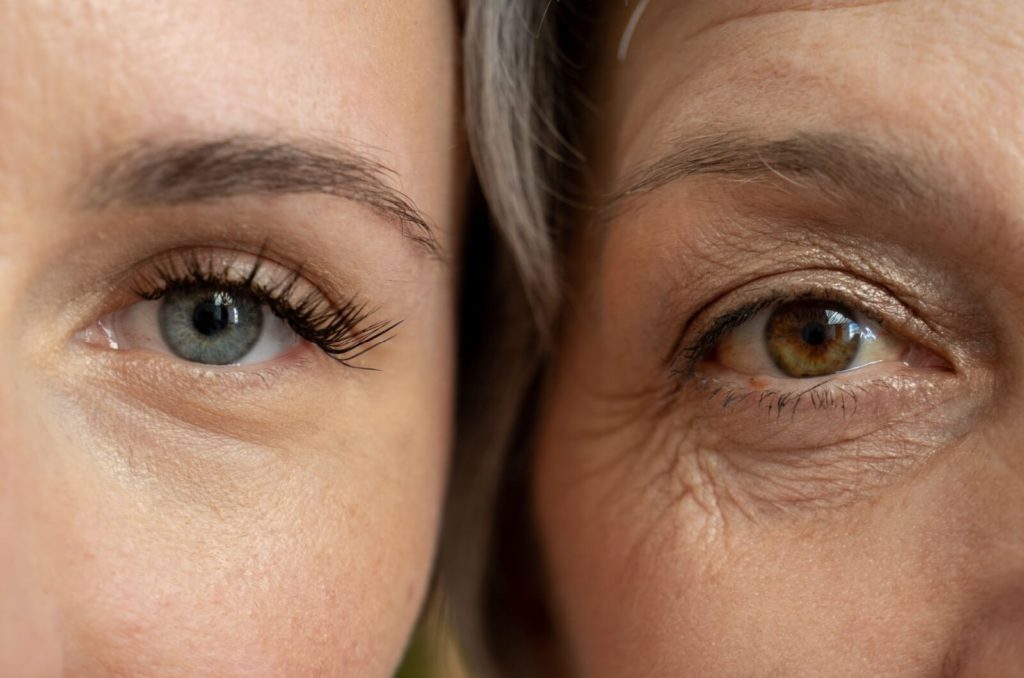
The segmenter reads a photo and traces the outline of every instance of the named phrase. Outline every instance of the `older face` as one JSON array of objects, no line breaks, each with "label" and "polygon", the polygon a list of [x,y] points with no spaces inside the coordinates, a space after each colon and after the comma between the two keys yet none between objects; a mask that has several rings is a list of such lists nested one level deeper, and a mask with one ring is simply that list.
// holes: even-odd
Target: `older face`
[{"label": "older face", "polygon": [[0,555],[0,675],[388,675],[397,662],[425,591],[446,467],[452,374],[452,266],[465,168],[458,138],[454,3],[448,2],[126,2],[0,2]]},{"label": "older face", "polygon": [[1018,2],[676,2],[651,0],[620,62],[620,39],[636,2],[608,22],[596,101],[603,112],[591,138],[597,178],[593,199],[604,207],[580,226],[573,259],[578,302],[570,313],[540,441],[535,504],[567,652],[585,676],[856,676],[1015,675],[1024,669],[1024,347],[1024,220],[1024,10]]}]

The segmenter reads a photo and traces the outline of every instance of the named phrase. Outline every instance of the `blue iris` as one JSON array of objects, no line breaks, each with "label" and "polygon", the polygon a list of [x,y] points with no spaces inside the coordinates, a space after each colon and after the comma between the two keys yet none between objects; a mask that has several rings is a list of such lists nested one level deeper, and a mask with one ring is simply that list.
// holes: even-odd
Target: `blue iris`
[{"label": "blue iris", "polygon": [[260,337],[263,323],[262,307],[251,295],[208,288],[173,290],[164,295],[159,314],[161,334],[168,347],[178,356],[186,360],[203,364],[222,365],[237,363],[249,353]]}]

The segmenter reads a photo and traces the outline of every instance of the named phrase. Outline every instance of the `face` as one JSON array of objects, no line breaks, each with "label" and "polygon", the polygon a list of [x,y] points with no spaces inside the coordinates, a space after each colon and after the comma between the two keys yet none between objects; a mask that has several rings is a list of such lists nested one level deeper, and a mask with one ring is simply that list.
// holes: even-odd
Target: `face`
[{"label": "face", "polygon": [[[1024,395],[1024,282],[1022,276],[1024,153],[1024,11],[1016,2],[653,2],[617,9],[605,24],[593,97],[600,114],[590,136],[595,178],[589,200],[602,208],[579,218],[570,262],[575,289],[550,387],[535,466],[535,506],[565,652],[583,676],[976,676],[1015,675],[1024,668]],[[627,46],[621,39],[634,9],[643,12]]]},{"label": "face", "polygon": [[0,3],[0,345],[0,673],[7,675],[392,675],[425,593],[446,472],[453,373],[453,264],[466,170],[458,134],[454,2],[225,2]]}]

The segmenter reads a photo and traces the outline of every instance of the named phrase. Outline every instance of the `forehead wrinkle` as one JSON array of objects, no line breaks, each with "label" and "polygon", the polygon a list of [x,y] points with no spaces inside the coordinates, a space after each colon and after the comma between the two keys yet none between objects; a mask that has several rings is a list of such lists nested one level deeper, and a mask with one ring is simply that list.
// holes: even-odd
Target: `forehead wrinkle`
[{"label": "forehead wrinkle", "polygon": [[[835,88],[830,71],[819,68],[817,61],[802,62],[794,57],[793,48],[818,47],[819,30],[804,30],[814,26],[829,27],[845,18],[836,15],[835,21],[813,21],[797,15],[824,15],[842,10],[862,10],[875,7],[907,5],[907,0],[824,1],[777,0],[773,2],[699,2],[676,3],[656,0],[647,9],[631,44],[629,60],[606,63],[613,76],[598,86],[597,96],[608,96],[607,119],[618,120],[624,127],[618,139],[618,157],[628,157],[637,143],[649,136],[652,121],[658,121],[667,109],[679,109],[679,104],[696,105],[705,100],[719,101],[731,87],[743,86],[761,89],[768,80],[777,80],[775,92],[802,92],[819,87]],[[795,42],[789,49],[776,51],[766,61],[758,51],[752,60],[750,54],[781,37]],[[755,19],[766,19],[766,26],[746,26],[741,37],[702,35],[727,26],[741,32],[741,25]],[[860,20],[873,19],[881,12],[861,12],[854,15]],[[699,118],[715,112],[699,108],[687,114]],[[848,97],[851,93],[840,86],[837,97]],[[699,78],[702,89],[693,90],[693,82]],[[731,7],[733,14],[715,17]],[[730,46],[727,53],[716,51],[726,44]],[[710,66],[712,77],[706,77]]]},{"label": "forehead wrinkle", "polygon": [[[717,2],[713,3],[701,2],[670,4],[663,0],[656,0],[655,4],[660,4],[664,13],[688,12],[692,13],[710,7],[712,11],[702,12],[709,16],[691,31],[687,32],[681,39],[686,40],[692,39],[704,33],[738,22],[786,14],[803,13],[823,13],[832,11],[856,9],[906,2],[907,0],[779,0],[773,2],[758,1],[745,4],[752,5],[747,9],[741,9],[723,16],[715,17],[717,10],[740,3]],[[647,21],[640,21],[655,27],[670,27],[672,22],[654,21],[653,12],[647,11]]]},{"label": "forehead wrinkle", "polygon": [[[842,271],[871,280],[891,290],[939,336],[964,336],[964,328],[971,328],[971,353],[991,356],[993,339],[989,328],[992,311],[980,302],[972,276],[964,274],[966,258],[978,256],[971,246],[976,239],[967,229],[957,229],[957,233],[968,237],[953,240],[933,232],[936,224],[928,214],[894,219],[863,201],[848,207],[784,196],[765,198],[765,190],[737,189],[714,177],[698,182],[679,182],[665,197],[637,207],[637,217],[619,217],[598,235],[594,266],[604,266],[607,260],[619,261],[615,252],[626,251],[635,258],[638,240],[664,263],[667,269],[685,270],[695,296],[698,287],[707,294],[728,282],[738,284],[757,276],[780,271],[819,268]],[[996,249],[975,259],[992,267],[999,256],[1012,265],[1014,257]],[[654,227],[646,234],[638,233],[637,225]]]},{"label": "forehead wrinkle", "polygon": [[[916,181],[898,183],[919,188],[901,193],[940,197],[942,201],[877,199],[886,215],[924,207],[930,228],[967,233],[962,227],[968,222],[992,235],[981,243],[988,248],[996,238],[1018,246],[1024,236],[1014,216],[1020,212],[1013,185],[1021,170],[1014,137],[1005,133],[1014,107],[993,95],[969,108],[960,108],[963,88],[934,85],[954,67],[975,90],[989,82],[975,76],[994,72],[992,59],[1007,57],[1001,51],[980,62],[979,50],[969,51],[978,73],[966,71],[962,60],[948,60],[960,52],[942,53],[920,80],[880,92],[868,86],[876,78],[862,48],[869,45],[854,39],[848,52],[835,48],[836,60],[791,59],[785,39],[767,52],[748,44],[755,58],[742,54],[733,60],[735,48],[716,59],[702,59],[699,51],[684,52],[674,63],[671,50],[659,49],[648,54],[657,72],[650,77],[638,77],[637,69],[620,68],[620,91],[612,90],[611,103],[624,102],[609,118],[603,138],[595,142],[604,162],[603,174],[590,188],[593,209],[607,218],[617,210],[602,209],[636,186],[637,162],[650,161],[668,143],[683,145],[703,134],[729,132],[757,140],[750,132],[766,136],[764,142],[800,134],[800,128],[848,133],[894,159],[898,174]],[[774,171],[770,161],[759,174],[706,177],[709,183],[773,182],[780,189],[807,189],[800,199],[819,189],[821,197],[846,198],[851,209],[862,208],[856,191],[837,192],[834,182],[808,181],[807,177]],[[832,45],[843,36],[838,20],[816,36]],[[759,25],[744,33],[746,44],[772,33]],[[900,26],[877,12],[863,11],[858,18]],[[912,20],[907,4],[872,3],[900,9],[901,19]],[[783,38],[795,31],[799,39],[801,21],[790,21]],[[992,251],[1000,260],[1008,258],[1005,245]],[[853,55],[869,66],[861,70],[848,60]],[[665,85],[642,88],[636,82],[652,82]],[[870,183],[885,189],[890,182],[874,180]],[[934,41],[922,34],[923,43],[935,48]],[[888,59],[898,66],[902,51]],[[921,214],[913,214],[914,223],[921,224]],[[712,48],[728,41],[709,41]],[[984,127],[970,124],[984,119]],[[1004,116],[997,125],[992,116]],[[867,193],[886,199],[875,190]],[[970,34],[958,35],[962,43]],[[846,34],[859,35],[847,27]]]}]

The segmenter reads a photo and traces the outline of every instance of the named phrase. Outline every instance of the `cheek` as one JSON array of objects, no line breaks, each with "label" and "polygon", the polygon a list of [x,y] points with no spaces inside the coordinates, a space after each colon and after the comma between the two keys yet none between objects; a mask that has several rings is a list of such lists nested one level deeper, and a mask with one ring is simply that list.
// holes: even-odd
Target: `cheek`
[{"label": "cheek", "polygon": [[230,517],[223,521],[176,507],[104,494],[102,490],[65,495],[75,516],[66,530],[56,533],[46,551],[58,554],[56,583],[61,601],[66,665],[73,673],[115,672],[127,674],[151,673],[155,667],[227,675],[291,675],[334,674],[341,667],[358,675],[386,675],[400,649],[424,591],[429,552],[422,548],[400,554],[380,536],[395,528],[348,509],[333,496],[282,485],[281,490],[302,498],[277,502],[278,510],[253,512],[243,521]]},{"label": "cheek", "polygon": [[[63,657],[64,670],[76,675],[390,675],[398,661],[426,590],[443,475],[443,447],[423,444],[414,459],[397,469],[395,450],[410,454],[410,437],[395,430],[401,441],[380,433],[371,441],[330,445],[326,440],[344,438],[337,431],[273,451],[223,448],[206,441],[184,441],[126,425],[132,441],[121,440],[120,454],[133,447],[138,454],[113,460],[101,444],[88,446],[89,428],[70,422],[68,431],[19,444],[23,508],[30,505],[35,602],[44,601],[53,614],[40,623],[39,637],[52,639],[50,654]],[[197,453],[226,463],[189,466]],[[239,464],[243,457],[262,459],[261,463]]]},{"label": "cheek", "polygon": [[[947,447],[931,463],[911,471],[886,469],[893,479],[845,502],[822,501],[818,495],[798,501],[810,489],[821,491],[829,465],[815,466],[815,483],[765,464],[760,480],[745,475],[743,484],[728,476],[741,472],[713,452],[705,451],[646,417],[636,415],[611,425],[610,413],[580,380],[562,380],[554,388],[536,459],[536,511],[557,613],[574,658],[588,677],[631,675],[750,675],[750,669],[781,675],[938,675],[951,660],[963,666],[1015,666],[1006,637],[1020,627],[1021,607],[1001,616],[988,612],[995,602],[1019,596],[1021,561],[1017,540],[1007,538],[1021,523],[1018,480],[1011,474],[993,472],[991,456],[968,438]],[[864,478],[841,475],[826,484],[833,489]]]}]

